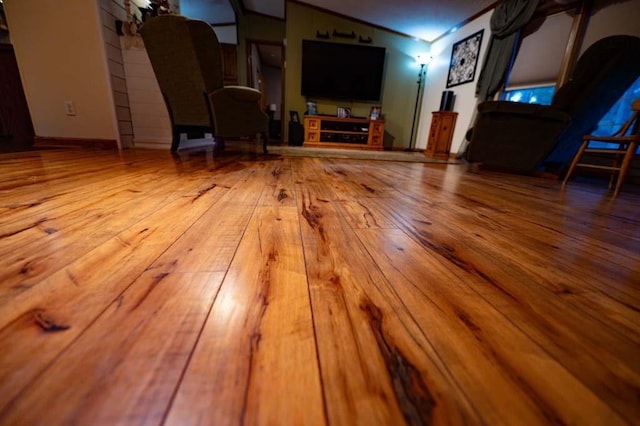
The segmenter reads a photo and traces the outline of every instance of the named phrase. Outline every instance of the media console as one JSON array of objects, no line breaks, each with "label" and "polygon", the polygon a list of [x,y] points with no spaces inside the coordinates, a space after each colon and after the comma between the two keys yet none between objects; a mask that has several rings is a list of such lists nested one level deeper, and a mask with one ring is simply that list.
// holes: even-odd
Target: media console
[{"label": "media console", "polygon": [[304,117],[304,146],[313,147],[333,147],[357,149],[378,150],[383,150],[384,120],[372,120],[368,118],[339,118],[335,116],[313,115]]}]

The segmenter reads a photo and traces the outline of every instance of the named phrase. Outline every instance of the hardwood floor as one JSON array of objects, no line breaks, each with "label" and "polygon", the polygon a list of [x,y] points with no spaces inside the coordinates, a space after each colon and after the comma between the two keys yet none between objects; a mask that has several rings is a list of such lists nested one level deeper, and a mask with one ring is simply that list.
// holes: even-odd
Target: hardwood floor
[{"label": "hardwood floor", "polygon": [[466,166],[282,157],[231,153],[215,160],[201,152],[174,158],[167,152],[69,149],[0,155],[0,425],[223,424],[323,425],[476,424],[499,425],[571,424],[596,425],[639,424],[640,408],[640,196],[635,188],[624,188],[616,201],[607,196],[604,184],[570,183],[563,192],[558,181],[473,170]]}]

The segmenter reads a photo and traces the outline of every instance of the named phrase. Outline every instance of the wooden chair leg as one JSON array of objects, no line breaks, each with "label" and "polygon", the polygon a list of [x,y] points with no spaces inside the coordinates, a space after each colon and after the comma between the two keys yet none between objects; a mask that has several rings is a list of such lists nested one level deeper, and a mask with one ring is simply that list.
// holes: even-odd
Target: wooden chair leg
[{"label": "wooden chair leg", "polygon": [[635,141],[631,141],[628,146],[620,168],[617,181],[614,192],[612,197],[616,198],[619,192],[623,182],[625,178],[635,153],[637,147],[637,143]]},{"label": "wooden chair leg", "polygon": [[576,166],[582,157],[583,154],[589,143],[589,140],[584,140],[578,151],[574,157],[568,170],[563,181],[562,186],[565,186],[567,182],[570,178],[575,170]]},{"label": "wooden chair leg", "polygon": [[[619,169],[617,170],[611,170],[609,181],[608,190],[611,190],[614,186],[614,182],[618,181],[617,180],[616,177],[619,176],[620,158],[620,154],[615,154],[615,157],[614,157],[612,166]],[[621,152],[622,155],[625,152]]]}]

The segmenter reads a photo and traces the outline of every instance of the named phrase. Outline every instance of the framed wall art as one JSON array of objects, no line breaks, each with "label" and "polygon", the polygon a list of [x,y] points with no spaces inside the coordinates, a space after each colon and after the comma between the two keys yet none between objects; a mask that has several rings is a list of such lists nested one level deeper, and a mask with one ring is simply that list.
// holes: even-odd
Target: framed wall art
[{"label": "framed wall art", "polygon": [[453,44],[451,58],[446,87],[448,88],[474,81],[484,29],[477,32]]}]

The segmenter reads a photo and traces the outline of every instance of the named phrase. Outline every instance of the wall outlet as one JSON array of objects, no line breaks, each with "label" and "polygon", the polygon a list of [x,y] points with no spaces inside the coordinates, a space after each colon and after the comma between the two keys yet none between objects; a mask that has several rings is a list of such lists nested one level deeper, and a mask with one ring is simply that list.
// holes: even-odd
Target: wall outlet
[{"label": "wall outlet", "polygon": [[71,116],[75,116],[76,114],[75,107],[72,101],[64,101],[64,104],[65,114]]}]

